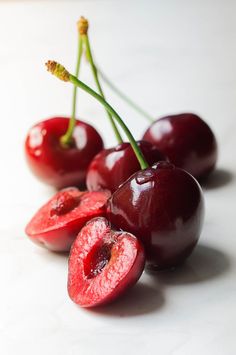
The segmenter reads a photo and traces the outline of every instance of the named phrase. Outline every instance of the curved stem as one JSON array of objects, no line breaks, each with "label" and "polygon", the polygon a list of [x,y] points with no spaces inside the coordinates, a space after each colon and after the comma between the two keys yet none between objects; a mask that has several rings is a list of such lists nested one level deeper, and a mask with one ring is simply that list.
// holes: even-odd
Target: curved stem
[{"label": "curved stem", "polygon": [[[76,124],[76,110],[77,90],[77,86],[75,85],[73,89],[72,106],[72,112],[67,131],[66,132],[61,138],[60,140],[63,145],[66,146],[70,145],[72,141],[73,132]],[[75,75],[77,77],[79,76],[79,72],[80,66],[83,50],[83,43],[82,39],[79,34],[78,45],[78,54],[76,66]]]},{"label": "curved stem", "polygon": [[[89,38],[87,34],[83,34],[82,37],[86,52],[87,58],[90,64],[91,68],[94,78],[99,94],[105,99],[105,95],[104,94],[98,78],[96,65],[95,67],[90,45]],[[117,139],[118,143],[122,143],[123,141],[119,131],[114,121],[112,116],[108,110],[106,109],[107,114],[111,124],[114,132]]]},{"label": "curved stem", "polygon": [[145,169],[149,166],[146,160],[138,146],[135,140],[130,131],[116,111],[110,106],[110,104],[105,101],[102,96],[101,96],[81,81],[74,76],[70,74],[69,73],[68,79],[71,83],[79,87],[85,91],[92,96],[103,105],[116,120],[122,128],[124,131],[130,143],[139,162],[141,167],[141,169]]},{"label": "curved stem", "polygon": [[112,90],[122,99],[128,104],[135,110],[151,122],[155,121],[153,120],[155,119],[151,116],[138,105],[126,95],[112,83],[104,73],[97,66],[97,71],[102,79],[110,88]]}]

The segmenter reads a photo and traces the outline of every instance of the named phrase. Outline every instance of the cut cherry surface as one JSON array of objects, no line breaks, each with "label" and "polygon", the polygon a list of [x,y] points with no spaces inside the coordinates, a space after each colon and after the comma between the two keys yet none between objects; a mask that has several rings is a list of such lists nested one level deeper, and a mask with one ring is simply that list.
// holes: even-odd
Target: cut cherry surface
[{"label": "cut cherry surface", "polygon": [[95,218],[87,223],[80,232],[72,246],[69,259],[68,282],[68,292],[71,299],[77,304],[83,307],[93,307],[111,302],[137,281],[141,275],[143,270],[145,261],[144,250],[139,241],[132,235],[126,232],[118,232],[112,231],[106,219],[104,218]]},{"label": "cut cherry surface", "polygon": [[68,188],[57,193],[43,206],[37,212],[26,227],[26,233],[32,241],[53,251],[68,251],[70,248],[72,243],[79,232],[86,222],[95,217],[106,215],[106,206],[107,200],[110,196],[109,191],[95,192],[82,192],[76,188]]},{"label": "cut cherry surface", "polygon": [[[94,157],[89,167],[86,180],[86,184],[89,191],[97,191],[101,189],[107,189],[113,192],[136,171],[140,170],[140,165],[135,155],[130,143],[122,143],[115,147],[108,149],[104,149]],[[155,146],[148,142],[142,141],[137,142],[139,147],[147,161],[150,165],[161,160],[165,160],[165,157]]]},{"label": "cut cherry surface", "polygon": [[59,189],[70,186],[83,186],[85,183],[85,179],[88,167],[93,158],[103,147],[103,142],[101,137],[97,131],[90,125],[81,121],[77,121],[76,125],[73,132],[73,143],[66,147],[61,144],[60,139],[66,132],[69,124],[69,119],[64,117],[54,117],[38,123],[31,128],[26,138],[25,145],[25,152],[28,164],[34,175],[42,181]]},{"label": "cut cherry surface", "polygon": [[111,197],[108,204],[108,218],[111,223],[118,228],[132,233],[143,242],[145,249],[148,263],[154,268],[161,269],[173,267],[183,262],[191,253],[199,238],[202,227],[204,214],[204,204],[202,192],[199,184],[192,176],[185,171],[176,167],[168,162],[159,162],[152,167],[138,172],[132,175]]},{"label": "cut cherry surface", "polygon": [[143,137],[143,139],[148,141],[153,144],[168,157],[170,161],[177,166],[186,170],[198,179],[203,179],[214,169],[217,159],[217,143],[214,134],[208,125],[197,115],[190,113],[182,113],[161,118],[157,120],[148,128]]}]

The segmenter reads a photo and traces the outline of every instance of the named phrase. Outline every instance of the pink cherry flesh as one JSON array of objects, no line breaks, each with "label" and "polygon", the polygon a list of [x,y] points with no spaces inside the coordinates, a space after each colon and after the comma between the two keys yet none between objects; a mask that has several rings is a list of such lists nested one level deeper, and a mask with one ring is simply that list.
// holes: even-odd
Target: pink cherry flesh
[{"label": "pink cherry flesh", "polygon": [[90,163],[93,158],[103,147],[103,142],[101,137],[97,131],[90,125],[81,121],[77,121],[73,134],[73,143],[70,147],[65,147],[61,144],[60,139],[66,132],[69,122],[69,118],[61,117],[54,117],[38,123],[30,129],[25,141],[25,151],[26,159],[31,170],[36,177],[45,183],[53,186],[58,189],[70,186],[84,187],[87,170]]},{"label": "pink cherry flesh", "polygon": [[[115,147],[108,149],[104,149],[94,157],[88,169],[86,184],[89,191],[97,191],[101,189],[109,189],[112,193],[125,181],[134,173],[140,169],[140,165],[135,155],[130,143],[122,143]],[[137,141],[138,145],[147,161],[150,165],[161,160],[166,160],[166,158],[155,146],[148,142],[142,141]]]},{"label": "pink cherry flesh", "polygon": [[183,114],[172,115],[161,118],[157,120],[148,128],[143,137],[143,139],[152,143],[169,158],[170,162],[179,167],[187,171],[199,180],[204,179],[215,167],[217,159],[217,143],[214,134],[208,125],[197,115],[190,113],[181,113]]},{"label": "pink cherry flesh", "polygon": [[131,234],[124,232],[118,232],[112,231],[106,219],[104,218],[95,218],[87,223],[81,231],[72,246],[69,259],[68,282],[68,292],[71,299],[77,304],[83,307],[93,307],[111,302],[121,295],[122,293],[137,282],[143,271],[145,261],[144,250],[139,241]]},{"label": "pink cherry flesh", "polygon": [[60,252],[69,251],[72,243],[83,226],[92,218],[99,216],[106,216],[106,203],[111,194],[107,191],[97,192],[82,192],[76,188],[68,188],[57,193],[43,206],[36,213],[26,227],[26,233],[33,242],[50,250]]}]

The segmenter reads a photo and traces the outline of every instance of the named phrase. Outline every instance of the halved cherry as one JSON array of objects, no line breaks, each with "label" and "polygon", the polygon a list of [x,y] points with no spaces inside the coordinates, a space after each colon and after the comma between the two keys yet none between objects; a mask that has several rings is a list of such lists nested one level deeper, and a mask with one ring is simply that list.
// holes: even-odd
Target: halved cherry
[{"label": "halved cherry", "polygon": [[32,241],[53,251],[68,251],[70,248],[72,243],[79,232],[86,222],[95,217],[106,215],[106,203],[111,194],[107,191],[97,192],[83,192],[75,188],[67,188],[55,194],[45,205],[41,207],[28,224],[25,229],[26,233]]},{"label": "halved cherry", "polygon": [[79,233],[71,249],[69,260],[68,283],[68,292],[71,299],[77,304],[83,307],[92,307],[111,302],[128,288],[136,283],[143,271],[145,260],[144,250],[140,242],[131,233],[113,231],[105,218],[95,218],[87,223]]}]

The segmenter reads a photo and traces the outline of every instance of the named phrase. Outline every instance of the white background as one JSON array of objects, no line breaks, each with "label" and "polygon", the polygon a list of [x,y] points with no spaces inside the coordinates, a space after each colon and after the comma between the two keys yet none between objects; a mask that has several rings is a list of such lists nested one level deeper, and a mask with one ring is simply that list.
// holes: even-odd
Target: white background
[{"label": "white background", "polygon": [[[236,161],[235,157],[236,103],[236,2],[228,0],[162,0],[145,1],[52,1],[0,2],[0,108],[1,112],[0,151],[1,172],[0,197],[0,355],[52,355],[164,354],[183,355],[234,355],[236,351],[235,339],[236,315],[236,276],[235,179]],[[24,235],[24,227],[33,214],[53,193],[52,189],[40,183],[30,174],[24,161],[23,144],[28,128],[37,121],[58,114],[70,115],[72,88],[54,78],[45,71],[44,62],[48,59],[56,59],[74,71],[77,42],[76,22],[80,15],[88,17],[91,23],[90,32],[91,43],[98,63],[115,83],[156,117],[166,114],[184,111],[192,111],[198,113],[211,125],[219,141],[220,155],[217,170],[204,190],[206,202],[206,219],[199,246],[184,267],[173,272],[163,272],[155,277],[145,273],[136,287],[116,303],[98,310],[90,311],[81,309],[71,302],[66,292],[67,270],[67,257],[50,253],[32,244]],[[103,135],[108,147],[116,143],[106,119],[103,109],[86,94],[80,93],[78,99],[78,115],[96,126]],[[110,91],[106,90],[107,95],[138,139],[147,126],[147,122],[113,95]],[[83,79],[88,83],[93,84],[87,64],[83,63]]]}]

